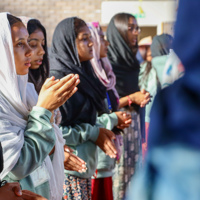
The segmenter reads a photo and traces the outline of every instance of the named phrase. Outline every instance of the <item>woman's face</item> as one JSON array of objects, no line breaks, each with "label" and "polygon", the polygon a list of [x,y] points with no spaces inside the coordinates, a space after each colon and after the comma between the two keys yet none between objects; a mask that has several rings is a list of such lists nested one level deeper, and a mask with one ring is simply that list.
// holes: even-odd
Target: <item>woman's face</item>
[{"label": "woman's face", "polygon": [[76,44],[78,52],[80,62],[87,61],[87,60],[91,60],[93,57],[93,51],[92,49],[93,43],[90,31],[88,27],[86,26],[85,26],[81,28],[76,39]]},{"label": "woman's face", "polygon": [[44,54],[45,54],[44,48],[45,42],[45,40],[43,32],[39,29],[38,29],[35,31],[31,34],[30,33],[29,40],[29,44],[33,51],[31,58],[31,65],[30,69],[38,69],[42,63]]},{"label": "woman's face", "polygon": [[136,19],[132,17],[130,17],[128,23],[128,39],[129,43],[132,47],[136,46],[139,32],[140,30],[137,23]]},{"label": "woman's face", "polygon": [[99,34],[100,36],[100,58],[107,57],[107,55],[109,43],[106,39],[105,41],[105,38],[102,29]]},{"label": "woman's face", "polygon": [[27,30],[23,24],[22,22],[18,22],[14,24],[13,24],[11,28],[12,39],[13,45],[14,56],[15,60],[16,72],[18,75],[24,75],[28,73],[29,72],[29,68],[31,65],[31,61],[32,49],[29,47],[28,40],[29,35]]}]

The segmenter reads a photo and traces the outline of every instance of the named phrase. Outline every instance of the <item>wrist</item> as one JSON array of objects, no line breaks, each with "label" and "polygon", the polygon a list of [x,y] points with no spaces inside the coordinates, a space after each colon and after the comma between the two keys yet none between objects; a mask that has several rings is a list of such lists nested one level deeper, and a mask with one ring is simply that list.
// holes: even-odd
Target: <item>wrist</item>
[{"label": "wrist", "polygon": [[129,95],[125,96],[127,97],[128,105],[130,106],[133,102]]}]

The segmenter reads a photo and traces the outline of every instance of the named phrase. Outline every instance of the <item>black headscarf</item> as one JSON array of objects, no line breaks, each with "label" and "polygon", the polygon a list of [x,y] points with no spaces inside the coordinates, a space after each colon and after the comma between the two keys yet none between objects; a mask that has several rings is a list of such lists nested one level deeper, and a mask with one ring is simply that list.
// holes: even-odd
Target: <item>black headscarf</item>
[{"label": "black headscarf", "polygon": [[120,34],[114,23],[114,17],[113,17],[110,22],[107,29],[107,38],[110,44],[108,48],[108,57],[110,61],[113,68],[113,70],[116,76],[116,88],[120,96],[122,97],[138,91],[139,91],[138,83],[139,67],[140,69],[139,63],[136,58],[136,57],[131,49]]},{"label": "black headscarf", "polygon": [[168,55],[170,50],[172,47],[173,37],[171,35],[167,34],[161,34],[163,35],[155,36],[153,39],[151,47],[151,54],[153,58],[159,56]]},{"label": "black headscarf", "polygon": [[3,153],[1,143],[0,144],[0,174],[2,172],[3,168]]},{"label": "black headscarf", "polygon": [[104,112],[105,107],[104,100],[106,97],[106,88],[104,87],[96,76],[90,63],[90,61],[80,62],[76,45],[75,41],[76,39],[74,28],[74,17],[65,19],[58,24],[55,30],[53,37],[52,45],[50,51],[50,74],[57,78],[61,78],[71,73],[79,74],[80,79],[80,83],[78,86],[78,91],[62,106],[60,108],[62,116],[62,120],[61,125],[72,125],[82,123],[89,123],[94,125],[96,121],[96,116],[97,112],[100,114]]}]

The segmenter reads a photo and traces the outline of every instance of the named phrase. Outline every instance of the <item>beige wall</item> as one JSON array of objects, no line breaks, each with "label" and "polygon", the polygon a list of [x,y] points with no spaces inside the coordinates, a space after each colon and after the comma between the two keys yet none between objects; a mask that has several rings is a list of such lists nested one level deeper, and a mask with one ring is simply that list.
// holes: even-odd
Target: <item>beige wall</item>
[{"label": "beige wall", "polygon": [[47,30],[48,39],[48,43],[50,46],[53,33],[56,26],[62,19],[73,16],[78,16],[83,19],[87,22],[92,21],[97,21],[101,22],[101,2],[104,0],[0,0],[0,12],[3,12],[7,11],[14,15],[19,16],[27,16],[35,18],[40,20]]},{"label": "beige wall", "polygon": [[50,45],[53,33],[56,26],[62,19],[73,16],[78,16],[86,21],[100,21],[101,17],[100,8],[101,10],[101,4],[102,0],[0,0],[0,12],[4,12],[7,11],[16,16],[27,16],[35,18],[40,20],[45,27],[47,31],[48,39],[48,44]]}]

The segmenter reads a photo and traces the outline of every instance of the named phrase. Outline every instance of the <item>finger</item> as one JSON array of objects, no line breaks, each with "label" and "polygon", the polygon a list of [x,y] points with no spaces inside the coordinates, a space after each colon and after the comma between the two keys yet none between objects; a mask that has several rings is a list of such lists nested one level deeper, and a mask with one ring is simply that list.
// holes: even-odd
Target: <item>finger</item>
[{"label": "finger", "polygon": [[116,151],[115,146],[114,148],[112,144],[109,143],[111,142],[107,142],[104,146],[105,146],[105,148],[107,155],[108,155],[112,158],[116,158],[116,152],[115,154]]},{"label": "finger", "polygon": [[125,121],[125,124],[130,124],[132,121],[132,119],[129,119]]},{"label": "finger", "polygon": [[76,171],[80,173],[86,172],[86,169],[83,169],[76,166],[70,163],[69,163],[65,165],[65,169],[68,170],[72,171]]},{"label": "finger", "polygon": [[21,196],[22,194],[21,187],[20,189],[20,184],[19,183],[15,183],[17,184],[13,187],[12,191],[13,189],[13,191],[16,195],[17,196]]},{"label": "finger", "polygon": [[60,80],[58,83],[53,86],[53,89],[56,90],[60,89],[61,87],[65,85],[65,88],[67,83],[67,88],[71,87],[71,86],[76,80],[75,76],[73,75],[75,74],[70,74],[66,76],[61,79]]},{"label": "finger", "polygon": [[65,161],[65,166],[68,166],[68,168],[71,164],[72,168],[71,169],[77,170],[75,171],[81,170],[85,171],[87,169],[86,165],[80,162],[77,158],[70,156],[70,157],[66,163]]},{"label": "finger", "polygon": [[105,132],[107,136],[108,136],[110,140],[115,139],[116,139],[115,134],[113,132],[106,129],[104,130],[107,132]]},{"label": "finger", "polygon": [[55,80],[55,77],[53,76],[51,77],[46,79],[46,80],[43,85],[47,88],[51,87],[52,86],[58,82],[59,82],[59,79]]},{"label": "finger", "polygon": [[145,88],[144,90],[143,88],[141,91],[142,94],[145,94],[146,92]]},{"label": "finger", "polygon": [[75,151],[66,145],[64,147],[64,151],[69,153],[73,153]]},{"label": "finger", "polygon": [[110,150],[113,155],[115,156],[117,153],[116,147],[115,147],[114,143],[110,140],[109,139],[106,143],[106,144]]},{"label": "finger", "polygon": [[76,156],[77,155],[72,154],[70,158],[71,161],[75,163],[73,164],[76,164],[82,167],[82,168],[86,168],[86,164],[83,160]]},{"label": "finger", "polygon": [[76,86],[71,93],[67,94],[67,93],[62,95],[65,96],[63,98],[63,102],[62,103],[66,102],[72,95],[73,97],[73,93],[74,95],[77,91],[78,89]]},{"label": "finger", "polygon": [[23,190],[22,193],[22,198],[25,200],[37,200],[35,199],[40,200],[47,200],[47,199],[39,195],[27,190]]},{"label": "finger", "polygon": [[127,128],[131,125],[129,124],[125,124],[118,126],[124,129],[125,128]]},{"label": "finger", "polygon": [[74,77],[67,81],[65,81],[64,85],[59,88],[60,93],[61,92],[65,91],[67,87],[68,88],[70,88],[66,90],[72,90],[73,90],[73,88],[77,86],[80,82],[79,75],[76,74]]},{"label": "finger", "polygon": [[[69,96],[70,94],[77,91],[76,89],[75,89],[78,84],[80,83],[80,79],[78,79],[75,83],[75,84],[71,86],[68,90],[63,93],[62,94],[63,97]],[[74,92],[74,90],[75,90],[75,91]]]}]

